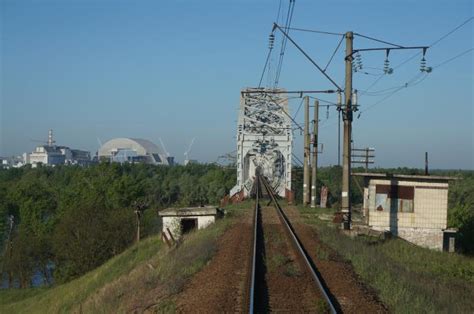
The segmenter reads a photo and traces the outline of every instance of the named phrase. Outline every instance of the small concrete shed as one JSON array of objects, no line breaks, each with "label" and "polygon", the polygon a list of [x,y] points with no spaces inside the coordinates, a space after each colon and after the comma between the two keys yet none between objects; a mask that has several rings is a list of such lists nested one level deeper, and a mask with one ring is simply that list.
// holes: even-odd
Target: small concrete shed
[{"label": "small concrete shed", "polygon": [[424,175],[404,175],[376,173],[354,173],[353,176],[360,176],[364,178],[364,189],[363,212],[367,224],[369,228],[380,231],[389,231],[394,235],[417,245],[437,250],[453,251],[455,230],[447,229],[448,195],[449,181],[457,179],[452,177]]},{"label": "small concrete shed", "polygon": [[223,214],[222,210],[214,206],[207,206],[203,207],[172,208],[162,210],[158,213],[162,218],[162,231],[168,234],[167,228],[169,229],[175,239],[179,238],[183,235],[193,230],[205,228],[215,222],[217,218],[221,217]]}]

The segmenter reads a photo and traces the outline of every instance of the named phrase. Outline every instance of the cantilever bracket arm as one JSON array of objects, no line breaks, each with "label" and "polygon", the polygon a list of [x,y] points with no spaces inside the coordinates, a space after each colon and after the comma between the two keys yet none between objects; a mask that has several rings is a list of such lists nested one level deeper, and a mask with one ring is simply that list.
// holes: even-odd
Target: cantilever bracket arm
[{"label": "cantilever bracket arm", "polygon": [[273,26],[272,33],[276,29],[277,29],[301,52],[318,70],[334,85],[337,89],[337,91],[343,91],[343,89],[337,85],[337,84],[313,59],[295,42],[278,24],[274,23]]},{"label": "cantilever bracket arm", "polygon": [[431,47],[427,46],[415,46],[413,47],[399,47],[379,48],[370,48],[358,49],[354,49],[350,55],[346,55],[345,60],[346,60],[350,57],[352,57],[355,53],[359,52],[368,51],[387,51],[389,52],[391,50],[412,50],[421,49],[424,51]]}]

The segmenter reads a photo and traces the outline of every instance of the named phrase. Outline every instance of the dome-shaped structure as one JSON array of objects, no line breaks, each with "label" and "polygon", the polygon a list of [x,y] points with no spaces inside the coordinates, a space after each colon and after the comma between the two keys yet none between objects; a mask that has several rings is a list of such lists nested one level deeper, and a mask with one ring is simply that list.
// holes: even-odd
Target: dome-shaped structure
[{"label": "dome-shaped structure", "polygon": [[144,139],[130,138],[116,138],[105,142],[99,150],[98,154],[99,160],[108,160],[118,162],[142,162],[152,164],[171,165],[173,162],[173,157],[168,156],[155,144],[150,141]]}]

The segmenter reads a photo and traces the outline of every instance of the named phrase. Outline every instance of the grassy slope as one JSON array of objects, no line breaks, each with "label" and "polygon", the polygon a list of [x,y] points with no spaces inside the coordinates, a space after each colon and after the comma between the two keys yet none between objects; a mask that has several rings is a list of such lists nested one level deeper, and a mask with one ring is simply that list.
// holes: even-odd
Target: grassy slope
[{"label": "grassy slope", "polygon": [[366,237],[358,237],[353,239],[338,232],[333,224],[321,221],[314,214],[315,210],[299,208],[301,212],[306,214],[306,222],[315,227],[322,241],[342,255],[346,259],[350,261],[361,278],[378,292],[380,298],[394,313],[443,312],[470,313],[474,312],[474,259],[460,255],[434,251],[415,246],[398,238],[382,242]]},{"label": "grassy slope", "polygon": [[[221,220],[209,228],[192,233],[186,237],[185,241],[177,248],[172,250],[167,249],[158,236],[148,238],[133,246],[121,254],[111,259],[103,265],[81,277],[68,283],[50,288],[32,289],[16,289],[0,291],[0,313],[26,313],[89,312],[124,312],[134,308],[141,309],[152,307],[170,309],[174,307],[172,296],[181,290],[186,279],[201,269],[214,254],[219,236],[230,226],[233,221],[232,217],[239,215],[247,205],[241,205],[230,210],[226,218]],[[157,295],[162,297],[157,299]]]},{"label": "grassy slope", "polygon": [[50,288],[28,289],[19,289],[5,290],[0,292],[0,312],[13,312],[17,313],[22,312],[28,313],[35,312],[43,312],[47,309],[52,312],[61,312],[70,310],[83,301],[101,287],[115,278],[125,274],[144,261],[161,251],[163,245],[158,237],[152,237],[142,241],[137,245],[135,245],[121,254],[113,258],[98,268],[77,279],[65,284]]}]

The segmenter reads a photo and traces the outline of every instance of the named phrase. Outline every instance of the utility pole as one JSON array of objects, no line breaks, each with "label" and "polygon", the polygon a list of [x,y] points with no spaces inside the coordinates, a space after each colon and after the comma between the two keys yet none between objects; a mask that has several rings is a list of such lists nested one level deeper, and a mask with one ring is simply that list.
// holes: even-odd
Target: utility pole
[{"label": "utility pole", "polygon": [[310,202],[310,191],[309,187],[310,183],[310,144],[309,121],[309,96],[305,96],[305,114],[304,137],[304,166],[303,199],[303,203],[306,207]]},{"label": "utility pole", "polygon": [[369,148],[366,148],[365,151],[365,171],[368,172],[369,162]]},{"label": "utility pole", "polygon": [[341,112],[342,111],[338,110],[338,166],[342,165],[341,164],[340,158],[341,156],[340,150],[341,146],[340,142],[341,138],[340,134],[341,132]]},{"label": "utility pole", "polygon": [[340,91],[338,91],[337,94],[337,101],[338,121],[338,166],[341,166],[341,160],[340,162],[341,156],[341,132],[341,120],[342,100],[342,96]]},{"label": "utility pole", "polygon": [[[364,164],[365,166],[365,171],[368,172],[368,168],[370,164],[374,164],[375,153],[375,149],[373,148],[368,147],[364,148],[354,148],[354,146],[351,150],[353,154],[352,157],[352,164]],[[355,159],[357,158],[363,158],[361,159]]]},{"label": "utility pole", "polygon": [[429,175],[428,160],[428,152],[425,152],[425,175]]},{"label": "utility pole", "polygon": [[353,50],[353,32],[347,32],[345,36],[346,40],[345,76],[345,87],[344,91],[345,95],[345,106],[343,112],[344,130],[343,137],[343,166],[342,173],[343,171],[342,180],[342,201],[343,227],[344,229],[349,230],[351,225],[351,205],[350,194],[351,190],[350,188],[351,166],[351,137],[353,112],[352,111],[352,72]]},{"label": "utility pole", "polygon": [[134,212],[136,216],[136,224],[137,228],[136,235],[136,240],[137,244],[140,240],[141,236],[141,220],[143,213],[143,212],[147,207],[148,205],[143,201],[134,201],[132,205],[134,209]]},{"label": "utility pole", "polygon": [[319,113],[319,101],[315,99],[314,106],[314,122],[313,127],[312,150],[312,155],[311,166],[312,170],[311,181],[311,208],[316,208],[316,198],[317,192],[316,194],[317,178],[318,152],[318,135]]}]

